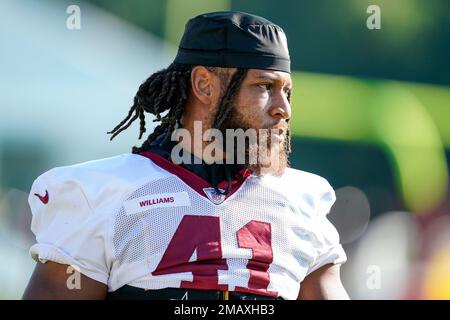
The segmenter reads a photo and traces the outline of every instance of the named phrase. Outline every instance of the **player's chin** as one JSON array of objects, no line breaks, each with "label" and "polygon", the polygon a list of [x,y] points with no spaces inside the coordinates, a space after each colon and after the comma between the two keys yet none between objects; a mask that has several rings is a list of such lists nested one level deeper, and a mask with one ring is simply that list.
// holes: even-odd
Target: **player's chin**
[{"label": "player's chin", "polygon": [[286,133],[283,131],[278,132],[274,131],[271,134],[270,139],[270,143],[273,147],[274,144],[284,144],[286,140]]},{"label": "player's chin", "polygon": [[270,174],[274,176],[282,176],[285,172],[285,171],[289,164],[288,159],[286,154],[278,154],[274,157],[262,157],[258,163],[254,164],[250,164],[247,166],[253,174],[258,175]]}]

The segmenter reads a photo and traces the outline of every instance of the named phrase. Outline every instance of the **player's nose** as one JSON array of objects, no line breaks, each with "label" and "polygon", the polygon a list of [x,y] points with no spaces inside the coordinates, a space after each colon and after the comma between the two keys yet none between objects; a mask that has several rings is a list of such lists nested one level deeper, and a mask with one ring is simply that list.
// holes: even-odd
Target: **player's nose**
[{"label": "player's nose", "polygon": [[290,119],[291,115],[291,106],[285,93],[283,92],[274,96],[272,100],[273,104],[269,112],[271,116],[280,120],[282,120],[280,119],[286,120]]}]

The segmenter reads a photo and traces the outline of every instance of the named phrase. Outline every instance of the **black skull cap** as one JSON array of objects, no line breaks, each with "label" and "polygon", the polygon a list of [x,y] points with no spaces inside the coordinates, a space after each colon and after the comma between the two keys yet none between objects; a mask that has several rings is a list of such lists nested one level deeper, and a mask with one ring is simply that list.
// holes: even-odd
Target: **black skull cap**
[{"label": "black skull cap", "polygon": [[230,67],[273,70],[290,73],[290,60],[286,36],[282,28],[267,19],[254,15],[242,12],[224,11],[201,14],[191,19],[187,22],[183,36],[180,42],[177,55],[173,63],[219,67]]}]

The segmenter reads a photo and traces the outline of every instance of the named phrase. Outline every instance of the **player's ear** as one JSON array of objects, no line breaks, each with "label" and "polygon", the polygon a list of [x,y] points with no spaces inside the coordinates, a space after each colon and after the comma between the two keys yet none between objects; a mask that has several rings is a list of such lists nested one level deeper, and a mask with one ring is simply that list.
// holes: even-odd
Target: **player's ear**
[{"label": "player's ear", "polygon": [[196,99],[200,100],[204,105],[210,105],[214,104],[215,92],[217,85],[217,80],[213,73],[208,70],[202,66],[197,66],[192,69],[191,76],[191,88],[192,92]]}]

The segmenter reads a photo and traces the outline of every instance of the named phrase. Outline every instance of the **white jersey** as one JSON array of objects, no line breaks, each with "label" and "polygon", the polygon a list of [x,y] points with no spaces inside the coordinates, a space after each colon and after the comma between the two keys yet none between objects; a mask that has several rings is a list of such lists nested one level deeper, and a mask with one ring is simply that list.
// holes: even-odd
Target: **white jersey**
[{"label": "white jersey", "polygon": [[126,285],[147,289],[185,288],[237,291],[287,299],[297,299],[302,280],[310,273],[326,264],[345,262],[346,256],[340,243],[338,233],[326,216],[335,200],[334,191],[325,179],[313,174],[288,168],[281,177],[248,175],[242,182],[234,182],[230,193],[226,197],[217,194],[208,182],[189,171],[176,165],[156,154],[148,152],[143,155],[128,154],[66,167],[55,168],[41,175],[33,184],[29,199],[33,215],[31,228],[36,236],[37,243],[31,247],[30,252],[35,261],[52,261],[77,267],[83,274],[108,286],[108,291],[112,292]]}]

